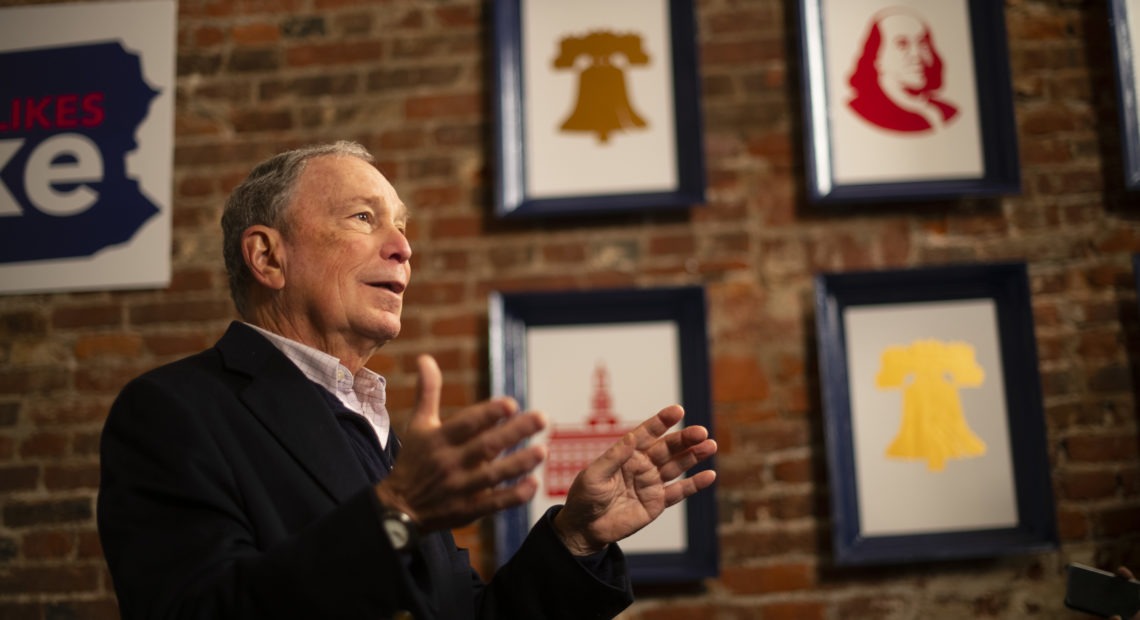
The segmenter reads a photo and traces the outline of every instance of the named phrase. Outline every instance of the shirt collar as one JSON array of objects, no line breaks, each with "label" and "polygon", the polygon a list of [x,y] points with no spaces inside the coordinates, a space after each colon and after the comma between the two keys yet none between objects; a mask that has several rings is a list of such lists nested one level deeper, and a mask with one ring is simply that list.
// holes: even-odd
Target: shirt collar
[{"label": "shirt collar", "polygon": [[335,394],[346,390],[357,391],[363,388],[373,398],[379,397],[382,404],[386,381],[384,377],[366,367],[362,367],[355,377],[336,357],[318,349],[251,324],[247,324],[266,338],[300,369],[309,380],[322,386]]}]

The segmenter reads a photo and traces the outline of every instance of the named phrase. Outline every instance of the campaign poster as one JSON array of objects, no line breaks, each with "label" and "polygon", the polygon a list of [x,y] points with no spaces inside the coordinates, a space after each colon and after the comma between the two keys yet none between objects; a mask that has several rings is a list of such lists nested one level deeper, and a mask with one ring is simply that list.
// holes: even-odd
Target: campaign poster
[{"label": "campaign poster", "polygon": [[169,284],[171,267],[171,211],[175,77],[176,5],[173,0],[137,0],[133,1],[46,5],[0,9],[0,118],[0,293],[152,288]]}]

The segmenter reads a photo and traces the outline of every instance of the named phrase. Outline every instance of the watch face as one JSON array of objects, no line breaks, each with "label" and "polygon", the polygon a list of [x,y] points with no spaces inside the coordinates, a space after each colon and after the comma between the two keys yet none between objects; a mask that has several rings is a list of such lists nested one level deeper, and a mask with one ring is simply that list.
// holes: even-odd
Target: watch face
[{"label": "watch face", "polygon": [[407,526],[398,520],[389,518],[384,521],[384,527],[392,545],[396,549],[402,549],[408,544],[410,536]]}]

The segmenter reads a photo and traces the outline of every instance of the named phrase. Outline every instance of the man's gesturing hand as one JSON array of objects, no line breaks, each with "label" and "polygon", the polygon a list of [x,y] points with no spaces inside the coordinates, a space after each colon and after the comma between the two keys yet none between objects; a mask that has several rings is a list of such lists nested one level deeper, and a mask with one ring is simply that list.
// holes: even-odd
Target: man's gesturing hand
[{"label": "man's gesturing hand", "polygon": [[704,427],[692,426],[666,433],[684,417],[681,407],[674,405],[661,410],[615,443],[576,477],[568,494],[565,506],[555,517],[554,526],[565,545],[576,555],[587,555],[601,550],[609,543],[618,541],[636,532],[657,518],[664,510],[712,484],[717,474],[710,469],[668,484],[692,467],[714,455],[718,448]]},{"label": "man's gesturing hand", "polygon": [[[538,484],[529,473],[545,459],[545,448],[540,446],[525,447],[504,455],[505,451],[542,430],[545,425],[545,418],[537,412],[520,413],[516,402],[509,398],[496,398],[465,408],[442,422],[438,414],[442,378],[438,365],[432,357],[422,354],[417,360],[419,372],[418,403],[402,439],[400,454],[391,475],[375,488],[381,503],[407,512],[418,524],[423,532],[460,526],[482,516],[527,502],[534,496]],[[503,482],[521,477],[519,483],[509,486],[499,486]]]}]

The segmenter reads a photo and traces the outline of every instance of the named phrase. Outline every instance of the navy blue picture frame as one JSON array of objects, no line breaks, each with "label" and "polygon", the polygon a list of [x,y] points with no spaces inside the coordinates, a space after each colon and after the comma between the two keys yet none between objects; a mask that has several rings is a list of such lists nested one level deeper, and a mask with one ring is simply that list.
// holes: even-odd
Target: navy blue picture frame
[{"label": "navy blue picture frame", "polygon": [[[1056,548],[1058,542],[1035,336],[1026,264],[1014,262],[891,270],[817,274],[815,281],[815,302],[820,372],[832,506],[832,531],[834,562],[841,566],[987,557],[1044,551]],[[862,536],[858,510],[844,312],[853,306],[904,304],[922,302],[992,298],[996,308],[1018,517],[1016,527],[885,536]]]},{"label": "navy blue picture frame", "polygon": [[1129,27],[1127,4],[1124,0],[1108,0],[1109,21],[1112,34],[1113,49],[1116,71],[1116,83],[1118,99],[1118,113],[1120,124],[1124,182],[1126,189],[1134,191],[1140,188],[1140,107],[1137,102],[1137,77],[1134,59],[1134,36]]},{"label": "navy blue picture frame", "polygon": [[623,212],[656,209],[680,209],[704,204],[706,183],[697,47],[697,34],[693,3],[689,0],[668,0],[673,63],[674,119],[677,183],[671,191],[658,191],[608,194],[590,191],[588,179],[582,179],[582,191],[573,195],[537,198],[528,193],[525,170],[530,164],[525,146],[524,125],[524,99],[527,95],[527,86],[523,76],[521,0],[496,0],[493,5],[493,42],[492,73],[495,133],[495,216],[502,218],[517,218]]},{"label": "navy blue picture frame", "polygon": [[824,42],[821,34],[823,21],[827,19],[821,6],[822,0],[797,0],[799,12],[806,182],[809,201],[819,204],[834,204],[911,199],[932,199],[1011,194],[1019,193],[1021,188],[1018,146],[1003,3],[989,0],[968,0],[981,137],[983,146],[984,174],[978,178],[843,184],[837,183],[830,172],[833,168],[825,81]]},{"label": "navy blue picture frame", "polygon": [[[492,394],[513,396],[523,408],[527,408],[526,330],[536,326],[640,323],[650,321],[671,321],[677,326],[678,340],[676,344],[681,368],[680,390],[686,425],[703,425],[712,433],[710,379],[704,289],[699,287],[496,293],[490,297],[490,347],[492,374]],[[717,575],[719,557],[714,486],[704,490],[668,510],[686,510],[686,550],[674,553],[625,553],[633,584],[663,584],[693,582]],[[501,512],[496,517],[496,558],[500,565],[506,562],[521,545],[529,530],[530,516],[526,505]],[[711,459],[691,469],[689,475],[715,467]],[[646,411],[645,419],[656,412]]]}]

